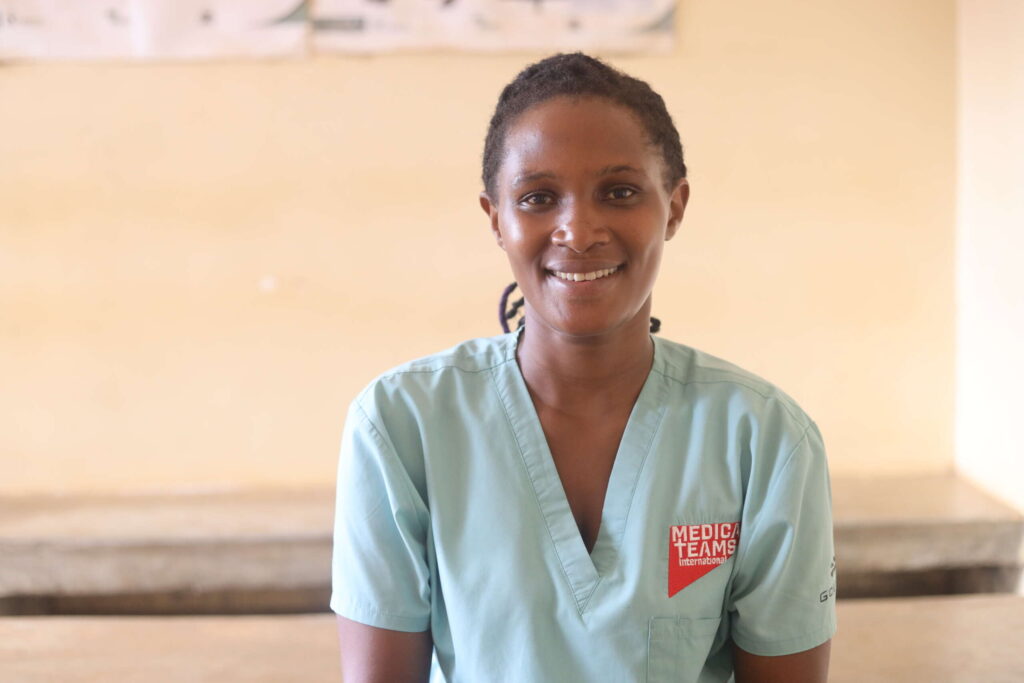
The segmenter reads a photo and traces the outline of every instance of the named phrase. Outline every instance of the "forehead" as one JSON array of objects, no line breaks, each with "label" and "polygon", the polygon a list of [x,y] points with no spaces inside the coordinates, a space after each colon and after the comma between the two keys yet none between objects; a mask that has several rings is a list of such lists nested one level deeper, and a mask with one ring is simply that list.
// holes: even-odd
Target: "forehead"
[{"label": "forehead", "polygon": [[498,181],[504,185],[521,173],[548,172],[559,174],[584,173],[622,164],[638,167],[658,179],[661,172],[661,157],[658,150],[651,144],[646,130],[636,115],[624,106],[603,98],[581,98],[557,97],[535,105],[517,117],[506,134],[503,159]]}]

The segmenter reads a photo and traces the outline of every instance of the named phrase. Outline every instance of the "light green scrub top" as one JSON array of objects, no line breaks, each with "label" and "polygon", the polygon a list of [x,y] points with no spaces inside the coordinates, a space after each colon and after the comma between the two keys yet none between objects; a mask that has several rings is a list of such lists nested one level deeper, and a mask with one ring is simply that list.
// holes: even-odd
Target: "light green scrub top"
[{"label": "light green scrub top", "polygon": [[431,630],[435,648],[434,679],[452,682],[729,681],[733,670],[730,640],[757,655],[783,655],[810,649],[830,639],[835,631],[835,580],[829,475],[821,435],[815,423],[782,391],[748,371],[698,350],[654,336],[654,363],[626,425],[610,477],[594,552],[586,552],[515,356],[518,333],[465,342],[447,351],[399,367],[375,379],[352,403],[345,426],[339,465],[331,608],[344,617],[372,626],[403,631]]}]

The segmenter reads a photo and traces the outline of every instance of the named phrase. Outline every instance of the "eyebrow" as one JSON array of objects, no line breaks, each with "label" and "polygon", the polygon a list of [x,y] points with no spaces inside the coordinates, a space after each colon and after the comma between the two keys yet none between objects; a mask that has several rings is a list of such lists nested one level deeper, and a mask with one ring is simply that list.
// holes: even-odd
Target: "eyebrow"
[{"label": "eyebrow", "polygon": [[[527,183],[542,179],[554,179],[558,177],[551,171],[538,171],[524,174],[518,176],[513,179],[513,186],[518,186]],[[641,170],[627,164],[620,164],[603,167],[597,174],[599,177],[619,172],[632,172],[643,175]]]},{"label": "eyebrow", "polygon": [[601,176],[608,175],[614,173],[627,171],[643,175],[643,171],[627,164],[621,164],[619,165],[608,166],[599,171],[598,175]]},{"label": "eyebrow", "polygon": [[557,177],[553,172],[541,171],[539,172],[533,172],[517,176],[513,180],[513,186],[518,186],[527,183],[542,179],[553,179]]}]

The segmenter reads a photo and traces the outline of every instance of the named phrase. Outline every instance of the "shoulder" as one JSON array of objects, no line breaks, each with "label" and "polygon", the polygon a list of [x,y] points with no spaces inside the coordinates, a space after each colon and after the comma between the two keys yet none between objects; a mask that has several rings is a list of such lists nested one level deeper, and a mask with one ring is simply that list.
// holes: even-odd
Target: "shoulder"
[{"label": "shoulder", "polygon": [[410,408],[414,405],[424,406],[444,401],[446,396],[465,400],[490,383],[490,371],[507,362],[514,362],[515,334],[508,334],[491,337],[469,339],[440,352],[409,361],[385,371],[372,380],[356,397],[355,404],[373,420],[380,416],[403,406]]},{"label": "shoulder", "polygon": [[756,491],[782,476],[787,469],[826,467],[826,455],[821,435],[814,421],[796,400],[774,383],[729,361],[695,348],[656,337],[661,359],[654,364],[666,378],[669,409],[666,416],[667,427],[691,438],[694,431],[699,431],[704,442],[718,444],[722,457],[709,459],[742,480],[746,491]]},{"label": "shoulder", "polygon": [[442,351],[406,362],[387,371],[378,376],[375,381],[388,380],[416,374],[433,374],[451,371],[462,373],[475,373],[488,370],[514,356],[514,334],[504,334],[491,337],[476,338],[464,341]]},{"label": "shoulder", "polygon": [[390,454],[392,464],[399,466],[423,499],[427,496],[426,477],[428,444],[431,438],[446,440],[461,426],[478,425],[481,408],[492,389],[493,381],[490,370],[514,357],[514,344],[505,336],[468,340],[443,351],[404,363],[376,376],[352,401],[346,426],[349,433],[374,443],[380,452]]},{"label": "shoulder", "polygon": [[685,391],[692,400],[716,401],[737,410],[776,417],[791,423],[792,427],[802,432],[812,425],[813,421],[800,405],[788,394],[775,384],[756,374],[731,362],[696,348],[662,338],[655,337],[662,360],[658,365],[661,372],[679,391]]}]

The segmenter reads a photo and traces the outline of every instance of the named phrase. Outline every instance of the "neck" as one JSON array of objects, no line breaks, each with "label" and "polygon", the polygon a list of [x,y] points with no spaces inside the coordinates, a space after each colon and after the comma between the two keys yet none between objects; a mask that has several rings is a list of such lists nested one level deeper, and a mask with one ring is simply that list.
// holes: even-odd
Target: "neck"
[{"label": "neck", "polygon": [[517,351],[517,359],[525,381],[535,402],[544,408],[571,415],[598,414],[626,405],[633,406],[652,366],[654,349],[649,330],[649,302],[634,319],[617,330],[596,337],[572,337],[538,324],[526,324]]}]

